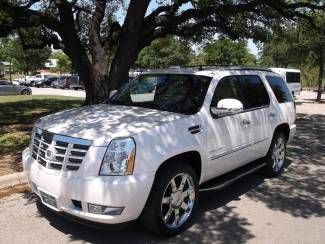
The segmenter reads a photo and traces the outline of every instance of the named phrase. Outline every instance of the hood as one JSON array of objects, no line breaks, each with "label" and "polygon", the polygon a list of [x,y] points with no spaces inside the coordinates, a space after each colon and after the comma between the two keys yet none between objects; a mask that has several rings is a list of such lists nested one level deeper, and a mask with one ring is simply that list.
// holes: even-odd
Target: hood
[{"label": "hood", "polygon": [[37,127],[54,133],[84,139],[92,140],[94,146],[107,146],[111,139],[118,137],[122,137],[131,136],[150,129],[150,128],[179,119],[187,115],[184,115],[163,111],[154,110],[145,108],[136,107],[120,106],[104,104],[97,105],[87,106],[61,112],[43,117],[36,124]]}]

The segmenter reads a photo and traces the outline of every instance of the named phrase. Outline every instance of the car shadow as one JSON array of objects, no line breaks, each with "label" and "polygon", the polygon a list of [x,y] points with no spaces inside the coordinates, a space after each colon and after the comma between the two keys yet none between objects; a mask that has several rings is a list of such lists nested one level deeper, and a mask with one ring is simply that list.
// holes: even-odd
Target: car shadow
[{"label": "car shadow", "polygon": [[98,243],[155,243],[159,242],[176,243],[209,243],[213,242],[228,243],[242,243],[255,237],[249,228],[252,224],[245,217],[241,216],[235,211],[235,207],[229,205],[228,203],[241,200],[244,195],[256,201],[263,202],[268,208],[286,213],[296,217],[308,218],[325,216],[324,204],[325,188],[325,139],[325,116],[319,115],[309,116],[299,115],[297,133],[295,138],[288,148],[287,167],[285,171],[280,177],[268,179],[257,173],[245,177],[226,188],[218,191],[202,192],[200,195],[199,210],[194,219],[194,224],[186,231],[174,238],[160,238],[148,232],[137,222],[120,230],[99,229],[95,224],[90,228],[62,217],[54,212],[49,210],[29,194],[25,196],[32,202],[36,201],[40,217],[45,217],[51,226],[68,236],[72,242],[78,240],[85,242]]}]

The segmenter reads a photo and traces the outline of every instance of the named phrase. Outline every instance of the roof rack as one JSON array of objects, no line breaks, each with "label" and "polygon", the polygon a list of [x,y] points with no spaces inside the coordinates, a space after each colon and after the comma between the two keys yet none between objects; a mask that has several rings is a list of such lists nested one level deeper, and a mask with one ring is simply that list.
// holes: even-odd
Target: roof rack
[{"label": "roof rack", "polygon": [[193,66],[171,66],[167,68],[149,69],[139,69],[135,71],[143,73],[150,72],[157,72],[166,73],[170,72],[179,73],[193,73],[199,71],[207,71],[228,70],[243,70],[258,71],[273,72],[271,69],[262,67],[242,66],[234,66],[214,65],[197,65]]},{"label": "roof rack", "polygon": [[264,71],[273,72],[271,69],[262,67],[244,66],[239,66],[215,65],[196,65],[194,66],[185,66],[179,67],[177,68],[184,69],[184,68],[186,69],[190,68],[195,69],[199,71],[208,70],[220,69],[227,70],[249,70]]}]

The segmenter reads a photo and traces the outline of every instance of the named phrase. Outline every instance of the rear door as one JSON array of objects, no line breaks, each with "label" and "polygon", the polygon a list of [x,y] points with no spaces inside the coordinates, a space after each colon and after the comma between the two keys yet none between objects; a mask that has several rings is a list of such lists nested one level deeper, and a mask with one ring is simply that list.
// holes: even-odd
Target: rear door
[{"label": "rear door", "polygon": [[267,153],[269,140],[271,139],[272,135],[272,130],[270,121],[274,119],[276,115],[275,114],[271,107],[269,95],[265,86],[260,76],[256,74],[250,75],[243,75],[239,76],[240,82],[241,93],[243,97],[243,103],[244,109],[243,113],[248,124],[247,123],[245,134],[248,139],[248,143],[249,149],[242,152],[249,155],[242,155],[248,161],[252,161],[264,156]]}]

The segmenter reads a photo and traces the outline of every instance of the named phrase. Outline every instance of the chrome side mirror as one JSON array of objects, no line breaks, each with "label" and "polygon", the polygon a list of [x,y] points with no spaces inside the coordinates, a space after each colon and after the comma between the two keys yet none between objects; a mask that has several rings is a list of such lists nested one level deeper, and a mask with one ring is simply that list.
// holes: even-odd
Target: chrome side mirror
[{"label": "chrome side mirror", "polygon": [[243,106],[242,102],[236,99],[223,99],[219,101],[216,107],[211,107],[211,113],[216,116],[220,117],[234,114],[238,113],[242,111],[243,111]]}]

